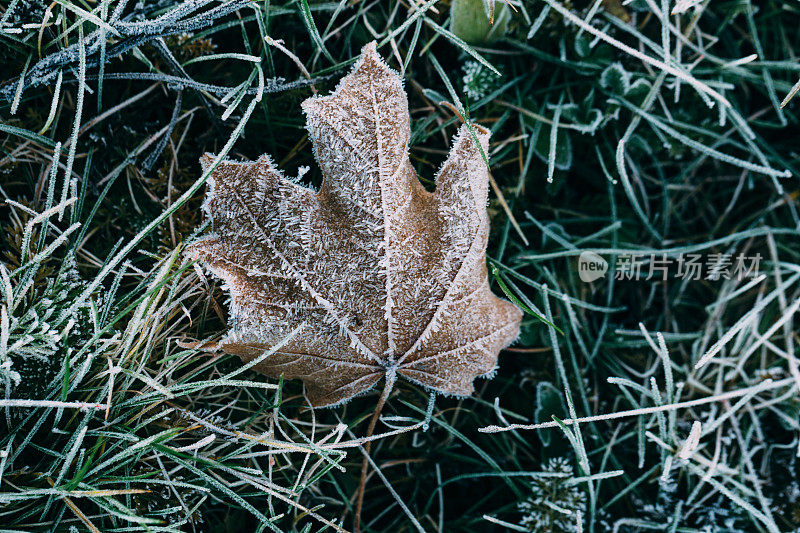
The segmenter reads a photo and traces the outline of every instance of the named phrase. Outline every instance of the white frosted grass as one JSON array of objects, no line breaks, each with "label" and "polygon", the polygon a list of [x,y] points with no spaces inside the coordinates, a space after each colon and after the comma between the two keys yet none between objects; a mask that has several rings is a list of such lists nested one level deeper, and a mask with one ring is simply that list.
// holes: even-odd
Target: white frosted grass
[{"label": "white frosted grass", "polygon": [[260,102],[262,94],[260,93],[253,98],[233,132],[212,163],[192,185],[164,211],[139,232],[108,262],[75,300],[68,310],[70,314],[90,296],[110,272],[149,234],[165,220],[175,212],[201,188],[215,169],[225,158],[240,135],[258,103]]},{"label": "white frosted grass", "polygon": [[[8,313],[8,307],[4,305],[3,307],[0,307],[0,368],[6,367],[10,368],[11,364],[7,357],[9,352],[8,347],[10,328]],[[3,372],[6,382],[5,387],[7,395],[11,387],[11,372]]]},{"label": "white frosted grass", "polygon": [[646,118],[648,122],[670,136],[687,146],[712,158],[744,169],[774,177],[788,178],[793,174],[788,170],[776,170],[764,165],[758,165],[742,159],[719,151],[703,144],[681,133],[665,123],[659,118],[651,114],[645,112],[629,103],[623,99],[614,99],[614,100],[635,113]]},{"label": "white frosted grass", "polygon": [[[666,422],[663,411],[655,411],[655,417],[660,438],[665,441],[668,440]],[[664,404],[663,400],[658,387],[657,382],[654,376],[650,376],[651,391],[654,404],[658,407],[663,406]],[[664,456],[662,453],[662,461],[664,460]]]},{"label": "white frosted grass", "polygon": [[201,392],[212,387],[223,386],[239,388],[254,388],[266,390],[278,390],[278,385],[270,383],[247,380],[230,380],[222,378],[218,378],[211,380],[206,380],[194,381],[190,383],[176,384],[165,387],[153,382],[152,378],[146,379],[145,374],[137,373],[136,377],[151,386],[154,390],[151,392],[144,392],[136,396],[135,403],[141,403],[146,400],[155,400],[162,397],[175,398]]},{"label": "white frosted grass", "polygon": [[30,264],[37,265],[41,263],[45,259],[51,255],[54,251],[56,249],[66,242],[68,237],[82,225],[77,222],[68,227],[68,228],[43,250],[35,255],[29,262],[30,263],[21,266],[20,269],[27,268]]},{"label": "white frosted grass", "polygon": [[183,411],[184,415],[208,430],[212,431],[218,435],[227,437],[229,439],[241,439],[247,441],[253,445],[258,444],[272,449],[260,455],[296,453],[310,454],[315,452],[320,458],[339,470],[344,472],[344,468],[336,461],[341,458],[344,453],[334,448],[325,449],[321,446],[307,439],[305,443],[300,444],[293,442],[284,434],[287,440],[283,441],[273,438],[271,434],[254,435],[243,431],[232,431],[218,426],[199,417],[188,411]]},{"label": "white frosted grass", "polygon": [[[152,444],[156,442],[167,442],[169,437],[175,436],[178,432],[176,429],[170,428],[150,436],[150,437],[140,440],[124,448],[106,460],[100,463],[85,474],[86,478],[94,474],[104,471],[113,465],[132,455],[136,454],[138,450],[147,448]],[[105,410],[105,405],[100,407]]]},{"label": "white frosted grass", "polygon": [[[98,72],[97,99],[97,113],[101,113],[103,105],[103,95],[106,55],[106,51],[108,42],[106,29],[102,26],[99,30],[99,37],[98,39],[100,43]],[[100,17],[103,21],[108,19],[108,6],[111,0],[101,0],[100,11]],[[124,4],[124,0],[117,5]]]},{"label": "white frosted grass", "polygon": [[[763,334],[754,331],[756,340],[748,346],[746,350],[738,356],[739,360],[737,364],[737,369],[741,371],[745,363],[752,354],[766,343],[783,325],[788,323],[793,317],[800,307],[800,298],[794,301],[781,315],[778,320],[771,325]],[[800,381],[798,381],[798,387],[800,391]]]},{"label": "white frosted grass", "polygon": [[[385,439],[385,438],[402,434],[419,429],[424,428],[426,422],[422,421],[412,425],[403,427],[393,430],[373,435],[369,437],[365,437],[329,444],[321,445],[320,449],[333,451],[343,449],[359,447],[368,442]],[[381,421],[385,421],[385,417],[381,417]]]},{"label": "white frosted grass", "polygon": [[9,456],[9,452],[13,443],[13,438],[9,440],[5,450],[0,450],[0,484],[2,484],[2,480],[5,469],[6,464]]},{"label": "white frosted grass", "polygon": [[[101,28],[105,29],[116,37],[123,37],[115,28],[111,26],[96,15],[81,8],[72,3],[65,0],[55,0],[55,2],[70,11],[74,12],[81,19],[89,21]],[[83,36],[81,35],[79,40],[83,41]],[[100,8],[95,8],[95,11]]]},{"label": "white frosted grass", "polygon": [[105,411],[107,407],[104,404],[88,402],[69,402],[42,400],[18,399],[0,399],[0,407],[27,408],[33,407],[36,408],[40,407],[47,408],[56,408],[60,409],[65,408],[84,410],[90,410]]},{"label": "white frosted grass", "polygon": [[751,321],[758,317],[767,305],[777,298],[781,293],[780,291],[793,284],[800,278],[800,274],[795,274],[772,291],[765,297],[760,300],[755,306],[744,315],[727,331],[719,339],[711,348],[709,348],[693,367],[699,369],[706,365],[740,330],[749,325]]},{"label": "white frosted grass", "polygon": [[499,70],[473,48],[460,38],[448,30],[444,28],[426,16],[424,19],[425,23],[438,33],[450,41],[456,46],[461,49],[480,63],[490,70],[500,78],[502,75]]},{"label": "white frosted grass", "polygon": [[[552,124],[550,131],[549,142],[549,150],[547,166],[547,182],[552,184],[554,175],[556,155],[557,145],[557,137],[560,118],[562,109],[561,102],[558,103],[560,104],[556,107]],[[561,100],[563,101],[563,95]]]},{"label": "white frosted grass", "polygon": [[[143,42],[154,40],[163,35],[186,32],[207,26],[213,21],[244,7],[253,7],[252,3],[245,0],[229,0],[204,12],[182,20],[178,19],[211,2],[185,2],[172,11],[155,19],[131,22],[118,20],[127,2],[123,1],[117,2],[108,23],[102,21],[108,13],[107,0],[89,12],[62,0],[58,0],[60,5],[69,5],[78,15],[78,19],[64,30],[63,35],[69,34],[88,21],[99,27],[86,36],[87,55],[92,55],[92,67],[107,60],[106,47],[107,33],[113,34],[117,37],[125,36],[111,45],[110,52],[115,56],[125,54]],[[71,68],[77,61],[79,42],[65,47],[39,60],[32,68],[25,82],[27,87],[50,84],[66,63]],[[104,65],[99,65],[99,75],[94,77],[101,80],[97,91],[102,94],[102,82],[105,78]],[[2,93],[10,100],[15,86],[3,86]],[[61,24],[63,12],[52,25],[57,26]]]},{"label": "white frosted grass", "polygon": [[655,350],[660,356],[662,360],[665,378],[666,390],[666,397],[667,403],[672,403],[674,391],[674,379],[672,369],[672,364],[663,334],[657,331],[656,335],[658,340],[658,350]]},{"label": "white frosted grass", "polygon": [[326,48],[317,28],[312,15],[308,0],[300,0],[300,13],[307,30],[318,50],[320,52],[333,64],[337,62]]},{"label": "white frosted grass", "polygon": [[652,390],[627,378],[619,377],[609,377],[607,379],[608,383],[625,387],[630,388],[641,394],[642,396],[655,401],[657,398],[653,396]]},{"label": "white frosted grass", "polygon": [[10,114],[15,115],[17,111],[21,98],[24,86],[25,78],[32,56],[28,56],[24,66],[18,82],[16,91],[15,91],[11,106]]},{"label": "white frosted grass", "polygon": [[[583,19],[584,24],[589,25],[594,17],[597,13],[603,4],[603,0],[594,0],[591,5],[591,6],[586,15]],[[585,31],[583,27],[580,27],[575,37],[581,37],[584,31]],[[545,9],[549,11],[549,6],[545,6],[544,10]],[[595,37],[595,41],[598,39]]]},{"label": "white frosted grass", "polygon": [[[698,399],[651,407],[635,409],[573,419],[566,419],[559,421],[567,426],[575,424],[605,421],[689,408],[701,405],[720,402],[747,395],[782,388],[794,384],[794,378],[786,378],[776,381],[768,379],[756,385]],[[559,422],[546,422],[537,424],[512,424],[505,426],[492,425],[479,428],[481,433],[495,433],[520,429],[527,430],[554,428],[559,427]],[[609,378],[609,382],[613,382],[613,378]]]},{"label": "white frosted grass", "polygon": [[[75,203],[76,198],[70,198],[57,205],[38,213],[33,212],[26,207],[12,200],[6,200],[7,204],[23,209],[33,216],[26,224],[23,236],[22,248],[20,254],[20,264],[25,265],[32,235],[33,229],[36,225],[49,220],[49,218],[58,213],[63,211],[67,207]],[[47,228],[43,228],[44,233]],[[54,162],[54,168],[57,166]]]},{"label": "white frosted grass", "polygon": [[[558,370],[564,389],[564,395],[567,403],[568,411],[572,419],[576,420],[577,416],[565,367],[561,353],[556,331],[553,325],[554,321],[549,299],[545,293],[543,297],[545,314],[550,341],[556,361]],[[584,476],[591,476],[591,464],[584,444],[583,437],[579,424],[574,424],[574,430],[569,430],[557,420],[555,423],[560,427],[572,446]],[[596,496],[593,483],[589,482],[587,486],[590,504],[594,506]]]},{"label": "white frosted grass", "polygon": [[621,476],[625,474],[625,470],[614,470],[586,476],[575,476],[565,480],[565,485],[576,485],[585,482],[602,480]]},{"label": "white frosted grass", "polygon": [[[550,6],[571,22],[607,43],[666,73],[671,74],[695,88],[702,95],[712,98],[728,108],[732,106],[722,94],[711,88],[707,83],[701,81],[679,69],[666,64],[662,61],[651,57],[623,43],[591,26],[575,15],[558,2],[554,0],[543,0]],[[711,100],[706,102],[711,105]]]},{"label": "white frosted grass", "polygon": [[416,1],[410,3],[414,10],[414,13],[407,17],[403,23],[389,33],[377,44],[378,48],[382,47],[386,44],[390,42],[408,28],[411,24],[420,19],[430,9],[440,0],[429,0],[422,5],[418,5]]},{"label": "white frosted grass", "polygon": [[247,89],[247,79],[235,87],[233,87],[220,98],[218,103],[223,105],[227,103],[232,98],[243,91]]},{"label": "white frosted grass", "polygon": [[[331,439],[335,442],[339,442],[348,428],[345,424],[339,423],[334,429],[325,436],[315,442],[317,448]],[[293,493],[297,493],[298,489],[302,491],[309,485],[305,483],[301,486],[301,480],[305,472],[312,455],[307,453],[303,458],[301,468],[298,470],[296,480],[291,490]],[[311,434],[308,440],[313,443],[316,436],[316,416],[312,409],[312,423]],[[311,467],[309,471],[309,477],[322,461],[320,459],[316,464]],[[343,452],[342,457],[346,456]]]},{"label": "white frosted grass", "polygon": [[525,533],[529,533],[530,529],[517,524],[499,519],[490,515],[485,514],[481,517],[488,522],[502,526],[512,531],[516,531]]},{"label": "white frosted grass", "polygon": [[658,345],[653,341],[652,337],[646,329],[645,325],[641,322],[639,322],[638,325],[640,331],[645,340],[650,347],[655,353],[659,353],[660,349]]},{"label": "white frosted grass", "polygon": [[240,60],[253,63],[260,63],[262,58],[248,54],[236,53],[219,53],[217,54],[212,54],[204,56],[199,56],[188,60],[183,63],[182,66],[200,62],[227,59],[231,59]]},{"label": "white frosted grass", "polygon": [[680,451],[679,454],[680,459],[687,460],[691,457],[697,447],[698,447],[701,435],[702,425],[700,421],[694,421],[691,428],[690,433]]},{"label": "white frosted grass", "polygon": [[711,313],[719,307],[724,305],[750,290],[751,289],[762,282],[767,278],[766,274],[759,274],[741,287],[727,294],[722,295],[714,302],[705,307],[706,313]]},{"label": "white frosted grass", "polygon": [[783,108],[789,103],[800,90],[800,80],[798,80],[793,86],[781,102],[779,107]]},{"label": "white frosted grass", "polygon": [[[161,288],[165,282],[165,280],[172,268],[179,252],[179,248],[176,248],[172,253],[163,260],[158,270],[152,280],[148,285],[146,291],[147,297],[142,299],[135,309],[130,319],[127,324],[124,336],[125,340],[116,351],[121,365],[126,359],[132,351],[132,347],[136,339],[136,333],[140,331],[144,331],[144,325],[145,321],[153,319],[153,313],[151,313],[151,306],[155,304],[161,293]],[[114,372],[108,372],[112,380]],[[111,394],[109,387],[109,400]]]},{"label": "white frosted grass", "polygon": [[206,446],[212,443],[216,440],[216,436],[212,434],[194,443],[182,447],[172,448],[175,452],[183,452],[197,450]]},{"label": "white frosted grass", "polygon": [[[776,113],[781,125],[786,126],[788,122],[778,99],[774,81],[770,70],[762,66],[761,71],[764,87]],[[758,28],[755,23],[753,2],[749,1],[744,4],[743,9],[749,33],[749,37],[753,45],[755,53],[760,57],[765,57],[764,50],[759,35]]]},{"label": "white frosted grass", "polygon": [[[702,0],[676,0],[675,4],[671,12],[672,15],[677,15],[681,14],[686,13],[689,9],[698,8],[702,2]],[[633,0],[625,0],[622,4],[628,4]]]},{"label": "white frosted grass", "polygon": [[[178,5],[170,11],[161,15],[149,22],[155,26],[166,24],[187,16],[212,2],[212,0],[189,0]],[[122,5],[118,6],[112,16],[112,21],[117,20],[124,8],[124,2],[121,2]]]},{"label": "white frosted grass", "polygon": [[222,377],[221,379],[230,380],[234,377],[254,367],[272,355],[276,353],[301,332],[306,325],[301,323],[291,331],[279,342],[274,344],[261,355],[246,363]]},{"label": "white frosted grass", "polygon": [[728,69],[736,67],[750,63],[759,58],[758,54],[750,54],[750,55],[734,60],[728,62],[723,64],[721,68]]},{"label": "white frosted grass", "polygon": [[[51,101],[50,109],[44,125],[38,133],[41,135],[45,133],[51,126],[55,117],[60,97],[60,93],[63,77],[63,71],[59,71],[57,77],[55,85],[53,97]],[[57,142],[57,147],[54,152],[57,153],[60,151],[61,142]]]},{"label": "white frosted grass", "polygon": [[[82,24],[78,26],[79,69],[78,72],[78,89],[75,116],[74,115],[72,135],[70,139],[61,199],[61,205],[66,201],[69,194],[72,178],[72,172],[77,146],[77,139],[79,132],[82,115],[85,89],[86,63],[86,54],[83,29]],[[59,211],[58,220],[61,221],[64,214],[64,210]]]},{"label": "white frosted grass", "polygon": [[13,307],[14,296],[13,295],[13,290],[10,281],[10,276],[8,271],[4,264],[0,261],[0,281],[2,281],[2,285],[0,287],[5,298],[5,305],[9,308]]},{"label": "white frosted grass", "polygon": [[54,486],[59,486],[67,473],[81,446],[88,429],[88,424],[89,418],[85,418],[80,429],[77,434],[74,435],[72,439],[72,444],[68,452],[64,458],[62,466],[54,483]]},{"label": "white frosted grass", "polygon": [[16,7],[20,0],[11,0],[9,4],[7,5],[3,14],[0,18],[0,25],[6,24],[8,20],[14,11]]},{"label": "white frosted grass", "polygon": [[[104,76],[104,80],[121,80],[158,81],[174,87],[189,88],[214,94],[226,94],[232,90],[236,90],[238,86],[233,87],[223,86],[200,82],[187,78],[154,72],[123,72],[119,73],[109,73]],[[278,83],[279,78],[271,78],[262,88],[262,93],[266,94],[309,86],[316,79],[308,80],[300,80],[292,82]],[[258,94],[258,89],[251,88],[246,91],[249,96]],[[98,79],[97,75],[87,75],[88,80]]]},{"label": "white frosted grass", "polygon": [[[713,470],[717,474],[732,476],[738,475],[741,473],[738,469],[730,467],[723,463],[719,463],[715,460],[711,460],[700,454],[695,454],[690,458],[693,462]],[[663,451],[673,455],[678,452],[675,447],[661,440],[658,436],[647,430],[645,433],[646,438],[657,445]],[[742,486],[737,487],[745,493],[750,492]],[[653,472],[657,471],[660,465],[655,465]]]},{"label": "white frosted grass", "polygon": [[[226,121],[237,108],[242,101],[247,91],[243,90],[238,92],[230,105],[226,108],[221,117],[222,122]],[[244,85],[249,86],[255,78],[257,71],[254,69],[250,74],[248,79]]]},{"label": "white frosted grass", "polygon": [[[263,524],[273,526],[273,530],[277,531],[270,519],[246,500],[237,494],[237,492],[230,488],[226,482],[220,481],[217,476],[213,476],[176,456],[172,458],[176,463],[204,480],[207,484],[221,492],[250,513]],[[293,501],[288,502],[294,505]],[[234,475],[240,476],[234,472]]]},{"label": "white frosted grass", "polygon": [[[795,355],[794,340],[794,325],[792,321],[794,312],[787,312],[788,302],[784,289],[780,287],[779,302],[779,308],[786,318],[781,317],[783,329],[783,335],[785,350],[787,353],[786,357],[790,374],[794,377],[800,387],[800,363]],[[773,265],[772,271],[774,280],[779,286],[782,279],[782,272],[781,263],[778,256],[778,251],[774,237],[768,236],[767,242],[768,248]]]},{"label": "white frosted grass", "polygon": [[123,109],[140,100],[158,88],[159,87],[155,84],[148,88],[123,101],[120,103],[109,108],[93,117],[81,126],[78,133],[79,136],[83,134],[93,126],[99,123],[107,118],[116,114]]},{"label": "white frosted grass", "polygon": [[[776,235],[780,234],[785,235],[800,236],[800,230],[789,228],[759,227],[730,234],[726,236],[704,242],[699,244],[666,248],[651,248],[647,247],[627,248],[612,247],[608,248],[592,248],[591,250],[601,255],[648,254],[665,254],[669,256],[676,256],[680,254],[695,253],[726,244],[737,242],[749,238],[766,236],[771,234]],[[563,257],[578,257],[585,249],[568,249],[556,252],[536,254],[519,254],[519,258],[532,261],[538,261]],[[795,267],[792,269],[800,273],[800,268]],[[573,299],[573,303],[581,300]],[[514,275],[512,271],[508,274]],[[520,274],[514,277],[521,277]]]},{"label": "white frosted grass", "polygon": [[417,530],[421,533],[425,533],[425,530],[403,500],[395,490],[378,465],[373,460],[363,447],[359,447],[362,453],[372,467],[377,476],[380,478],[384,485],[391,494],[397,503]]},{"label": "white frosted grass", "polygon": [[690,468],[698,477],[702,477],[703,481],[711,485],[734,503],[761,521],[766,525],[768,521],[767,517],[747,501],[743,499],[733,491],[728,488],[722,483],[712,476],[706,476],[704,472],[697,467],[690,464]]},{"label": "white frosted grass", "polygon": [[751,390],[740,398],[736,403],[726,409],[724,413],[711,421],[708,421],[703,427],[700,436],[710,435],[726,421],[733,418],[736,413],[743,408],[747,407],[752,399],[759,393],[762,391],[759,390]]},{"label": "white frosted grass", "polygon": [[659,479],[661,483],[667,483],[670,478],[670,474],[672,467],[673,459],[673,455],[667,455],[665,459],[663,464],[662,473]]},{"label": "white frosted grass", "polygon": [[[771,508],[771,503],[764,495],[761,486],[762,482],[752,462],[751,454],[746,442],[742,434],[736,417],[731,417],[731,425],[742,452],[741,455],[748,477],[752,481],[752,485],[764,515],[766,528],[772,533],[780,533],[780,530],[775,522]],[[764,441],[763,436],[760,440]]]},{"label": "white frosted grass", "polygon": [[[641,120],[644,115],[637,114],[632,119],[626,129],[617,145],[615,156],[615,161],[623,188],[635,212],[646,228],[658,241],[662,240],[660,234],[652,224],[649,218],[640,204],[628,174],[626,163],[626,158],[625,147],[632,137]],[[647,109],[651,107],[658,94],[661,86],[664,82],[666,76],[662,71],[656,79],[642,104],[642,109]]]}]

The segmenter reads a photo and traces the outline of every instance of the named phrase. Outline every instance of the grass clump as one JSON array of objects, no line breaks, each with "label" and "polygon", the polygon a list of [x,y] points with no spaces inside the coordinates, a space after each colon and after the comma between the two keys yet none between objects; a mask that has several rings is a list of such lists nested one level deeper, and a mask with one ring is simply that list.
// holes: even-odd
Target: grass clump
[{"label": "grass clump", "polygon": [[[366,425],[377,398],[366,395],[337,410],[311,411],[298,384],[269,381],[231,357],[200,350],[226,329],[225,292],[180,253],[204,229],[199,215],[205,179],[196,161],[203,152],[254,159],[266,151],[289,173],[310,166],[302,181],[320,185],[298,103],[333,87],[366,42],[377,40],[380,53],[405,77],[412,119],[412,160],[421,176],[434,175],[463,119],[492,129],[488,158],[497,187],[490,205],[493,230],[489,253],[497,284],[530,311],[518,343],[501,355],[499,372],[468,399],[436,398],[406,382],[389,399],[371,447],[362,530],[494,531],[550,528],[567,531],[792,531],[800,528],[797,326],[800,272],[796,88],[800,74],[800,7],[786,2],[539,1],[495,3],[503,31],[462,34],[451,11],[470,2],[312,2],[61,0],[53,4],[14,0],[0,7],[0,227],[0,514],[4,529],[20,531],[307,531],[351,529]],[[609,263],[607,276],[585,283],[577,270],[578,257],[591,250]],[[757,273],[729,275],[737,257],[761,257]],[[704,268],[696,279],[679,275],[693,254]],[[633,254],[640,260],[638,280],[620,272]]]}]

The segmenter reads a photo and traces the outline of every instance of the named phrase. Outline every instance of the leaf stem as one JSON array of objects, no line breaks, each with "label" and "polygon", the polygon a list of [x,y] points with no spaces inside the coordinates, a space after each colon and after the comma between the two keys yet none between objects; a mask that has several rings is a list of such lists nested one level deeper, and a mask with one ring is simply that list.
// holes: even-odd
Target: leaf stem
[{"label": "leaf stem", "polygon": [[[366,483],[367,471],[369,463],[368,459],[372,442],[371,440],[367,440],[364,445],[364,457],[362,462],[361,473],[354,516],[354,529],[355,533],[359,533],[361,525],[361,513],[362,509]],[[396,378],[396,372],[392,369],[386,373],[385,384],[383,391],[376,405],[367,430],[366,439],[369,439],[372,435],[382,410],[393,388]]]}]

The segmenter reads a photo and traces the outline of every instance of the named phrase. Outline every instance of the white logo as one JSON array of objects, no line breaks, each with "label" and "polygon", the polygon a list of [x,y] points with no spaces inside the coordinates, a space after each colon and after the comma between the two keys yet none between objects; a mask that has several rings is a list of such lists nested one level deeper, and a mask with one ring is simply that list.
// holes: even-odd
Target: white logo
[{"label": "white logo", "polygon": [[585,251],[580,254],[578,262],[578,273],[581,280],[587,283],[592,282],[604,276],[608,270],[608,262],[595,252],[589,251]]}]

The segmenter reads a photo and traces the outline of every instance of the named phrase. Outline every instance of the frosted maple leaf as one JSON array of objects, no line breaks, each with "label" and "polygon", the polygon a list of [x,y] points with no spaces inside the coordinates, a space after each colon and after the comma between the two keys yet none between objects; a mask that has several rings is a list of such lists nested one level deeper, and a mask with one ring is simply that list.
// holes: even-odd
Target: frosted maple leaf
[{"label": "frosted maple leaf", "polygon": [[[204,207],[212,222],[212,232],[190,247],[190,253],[225,282],[230,293],[231,331],[219,342],[219,348],[250,362],[281,342],[286,343],[253,367],[268,376],[302,379],[313,406],[334,405],[373,388],[384,375],[390,388],[397,374],[443,394],[464,396],[472,393],[474,378],[494,372],[498,353],[517,337],[522,313],[513,305],[490,292],[485,257],[489,226],[486,209],[488,170],[468,128],[462,126],[447,160],[436,177],[436,193],[427,192],[419,182],[408,158],[409,122],[408,106],[401,79],[380,59],[373,43],[367,45],[352,72],[342,79],[332,96],[310,98],[302,103],[315,156],[325,178],[318,192],[286,179],[266,155],[253,162],[223,161],[213,170]],[[484,152],[488,146],[489,130],[473,125]],[[205,172],[214,161],[208,153],[201,160]],[[301,330],[284,342],[299,325]]]}]

